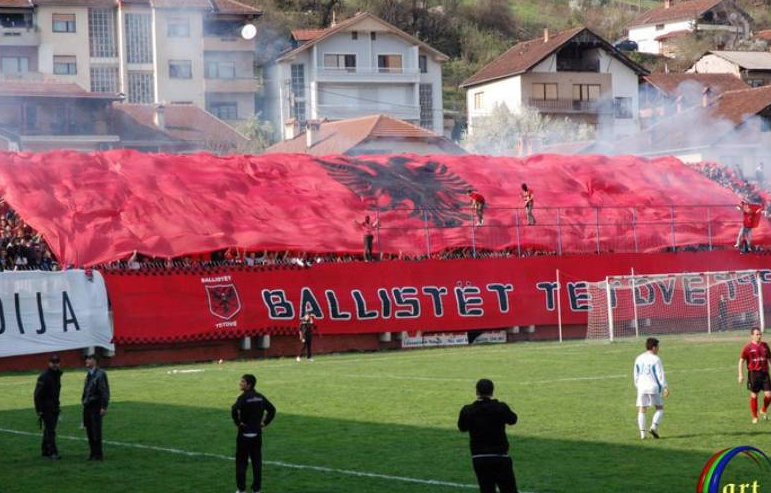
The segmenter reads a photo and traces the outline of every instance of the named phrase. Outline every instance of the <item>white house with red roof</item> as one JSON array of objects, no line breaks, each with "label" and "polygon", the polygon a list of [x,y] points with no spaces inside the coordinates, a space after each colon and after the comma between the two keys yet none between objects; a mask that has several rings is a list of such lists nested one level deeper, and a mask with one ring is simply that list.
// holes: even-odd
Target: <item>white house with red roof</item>
[{"label": "white house with red roof", "polygon": [[40,80],[42,76],[77,85],[89,92],[114,94],[124,93],[128,102],[140,104],[167,103],[195,104],[226,120],[247,119],[255,114],[255,97],[259,89],[254,70],[256,42],[244,26],[255,23],[262,11],[234,0],[0,0],[0,79]]},{"label": "white house with red roof", "polygon": [[688,35],[696,30],[715,35],[723,46],[730,46],[739,39],[747,38],[750,34],[752,17],[732,0],[663,0],[659,6],[641,13],[628,26],[628,39],[637,43],[639,52],[658,54],[664,54],[666,43],[678,37]]},{"label": "white house with red roof", "polygon": [[442,64],[448,57],[425,43],[369,13],[360,13],[324,29],[295,30],[292,34],[293,48],[285,52],[264,67],[265,81],[265,107],[263,115],[278,128],[284,129],[288,120],[295,119],[303,126],[307,120],[327,119],[331,121],[347,119],[380,113],[410,122],[437,133],[443,132]]}]

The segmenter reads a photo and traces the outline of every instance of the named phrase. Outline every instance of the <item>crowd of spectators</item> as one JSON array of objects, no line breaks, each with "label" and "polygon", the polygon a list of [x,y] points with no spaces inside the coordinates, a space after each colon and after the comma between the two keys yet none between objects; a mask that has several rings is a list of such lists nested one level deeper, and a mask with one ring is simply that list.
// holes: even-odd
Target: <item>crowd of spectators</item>
[{"label": "crowd of spectators", "polygon": [[756,171],[754,180],[747,180],[740,168],[732,168],[715,162],[705,161],[689,165],[702,174],[723,187],[729,189],[744,200],[750,203],[761,204],[765,204],[765,210],[771,214],[771,195],[765,190],[764,185],[763,165],[761,163]]},{"label": "crowd of spectators", "polygon": [[59,265],[51,253],[47,245],[40,235],[32,230],[1,198],[0,200],[0,271],[15,270],[44,270],[48,271],[59,270]]}]

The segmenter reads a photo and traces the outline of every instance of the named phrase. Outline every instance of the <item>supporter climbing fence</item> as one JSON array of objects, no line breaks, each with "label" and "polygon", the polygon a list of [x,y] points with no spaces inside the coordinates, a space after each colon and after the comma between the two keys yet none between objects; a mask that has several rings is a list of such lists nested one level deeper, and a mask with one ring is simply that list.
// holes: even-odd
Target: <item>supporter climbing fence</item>
[{"label": "supporter climbing fence", "polygon": [[[465,211],[454,210],[453,218],[463,214],[464,220],[444,223],[435,219],[437,215],[425,209],[396,209],[372,213],[376,219],[375,246],[377,251],[432,254],[436,244],[468,245],[468,256],[477,256],[493,250],[500,251],[503,244],[512,255],[523,256],[546,252],[555,254],[576,253],[638,253],[692,249],[705,250],[733,245],[742,220],[734,205],[702,205],[646,206],[636,207],[543,207],[534,209],[535,224],[529,226],[524,208],[487,208],[483,225],[475,224],[470,209]],[[422,218],[422,227],[415,226],[415,217]]]}]

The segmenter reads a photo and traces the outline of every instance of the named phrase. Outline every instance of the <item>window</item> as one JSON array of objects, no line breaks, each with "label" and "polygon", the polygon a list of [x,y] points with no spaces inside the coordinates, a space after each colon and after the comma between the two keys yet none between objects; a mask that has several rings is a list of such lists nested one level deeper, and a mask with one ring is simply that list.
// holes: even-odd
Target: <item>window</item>
[{"label": "window", "polygon": [[0,72],[7,75],[12,74],[21,74],[29,71],[29,59],[26,57],[2,57],[0,60]]},{"label": "window", "polygon": [[476,92],[478,93],[474,93],[474,110],[478,110],[482,109],[483,105],[483,92]]},{"label": "window", "polygon": [[538,100],[558,100],[558,83],[532,83],[532,93],[531,98]]},{"label": "window", "polygon": [[747,83],[749,86],[754,88],[759,87],[766,85],[766,81],[763,79],[747,79]]},{"label": "window", "polygon": [[354,40],[358,40],[358,32],[356,31],[352,31],[351,34],[351,39]]},{"label": "window", "polygon": [[128,103],[154,103],[154,91],[153,76],[151,72],[128,72]]},{"label": "window", "polygon": [[597,101],[600,97],[601,87],[600,85],[586,84],[573,84],[573,101]]},{"label": "window", "polygon": [[293,94],[295,98],[305,98],[305,89],[304,64],[292,64],[291,67],[291,89]]},{"label": "window", "polygon": [[428,72],[427,61],[427,56],[425,55],[419,55],[418,62],[420,73],[426,73]]},{"label": "window", "polygon": [[125,14],[126,39],[127,57],[128,63],[138,64],[141,63],[152,63],[153,59],[151,41],[151,16],[148,14]]},{"label": "window", "polygon": [[290,106],[290,117],[297,119],[299,124],[300,128],[304,128],[306,123],[306,109],[305,102],[295,101],[294,105]]},{"label": "window", "polygon": [[237,109],[238,107],[236,102],[220,102],[216,103],[211,103],[209,107],[209,112],[218,118],[224,120],[234,120],[238,119],[238,113]]},{"label": "window", "polygon": [[99,58],[108,58],[117,57],[116,32],[115,19],[113,11],[109,9],[89,9],[88,13],[89,31],[90,57]]},{"label": "window", "polygon": [[192,79],[192,62],[188,60],[169,60],[169,77],[175,79]]},{"label": "window", "polygon": [[657,31],[662,30],[665,28],[665,24],[658,24],[654,26]]},{"label": "window", "polygon": [[402,55],[378,55],[378,68],[379,72],[384,73],[402,73]]},{"label": "window", "polygon": [[235,79],[236,75],[236,70],[235,61],[207,61],[205,68],[205,77],[208,79]]},{"label": "window", "polygon": [[356,55],[350,54],[324,54],[324,67],[334,69],[344,69],[349,72],[354,72],[356,67]]},{"label": "window", "polygon": [[118,93],[118,67],[91,67],[90,71],[91,85],[91,91],[99,93]]},{"label": "window", "polygon": [[633,118],[632,105],[632,97],[615,97],[614,100],[614,108],[615,118],[620,119],[629,119]]},{"label": "window", "polygon": [[73,75],[77,74],[77,68],[76,57],[72,56],[53,56],[53,73],[59,75]]},{"label": "window", "polygon": [[377,35],[376,32],[371,32],[370,35],[371,40],[374,41],[377,39]]},{"label": "window", "polygon": [[172,38],[185,38],[190,37],[190,29],[189,18],[185,17],[171,17],[167,19],[167,37]]},{"label": "window", "polygon": [[24,126],[26,131],[31,131],[35,130],[38,124],[38,117],[37,106],[33,104],[29,104],[24,106],[25,112],[25,117]]},{"label": "window", "polygon": [[52,16],[52,31],[59,33],[76,33],[76,14],[60,14],[54,13]]},{"label": "window", "polygon": [[420,115],[420,126],[426,129],[433,130],[433,88],[432,84],[419,84],[419,91]]}]

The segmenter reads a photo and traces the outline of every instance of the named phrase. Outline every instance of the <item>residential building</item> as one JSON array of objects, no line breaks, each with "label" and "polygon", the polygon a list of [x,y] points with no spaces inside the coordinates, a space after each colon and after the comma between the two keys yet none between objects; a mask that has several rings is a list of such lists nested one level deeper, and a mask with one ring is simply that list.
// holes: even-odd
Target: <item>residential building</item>
[{"label": "residential building", "polygon": [[38,72],[65,82],[75,83],[89,92],[124,93],[130,103],[192,103],[226,120],[244,119],[255,115],[255,98],[259,89],[254,64],[255,41],[240,36],[244,25],[254,23],[262,12],[233,0],[0,0],[0,78],[27,78],[27,74]]},{"label": "residential building", "polygon": [[307,120],[341,120],[381,113],[416,124],[426,129],[441,133],[443,128],[442,75],[442,64],[448,57],[414,37],[369,13],[359,13],[348,19],[337,23],[325,29],[294,31],[291,38],[296,47],[285,52],[264,67],[265,81],[265,106],[263,114],[279,128],[284,129],[288,120],[296,119],[302,127]]},{"label": "residential building", "polygon": [[697,32],[703,35],[712,35],[720,46],[731,47],[736,41],[750,37],[752,17],[732,0],[664,0],[661,5],[640,14],[627,26],[629,39],[637,43],[639,52],[658,54],[664,54],[666,43],[679,36]]},{"label": "residential building", "polygon": [[705,98],[718,98],[723,92],[748,89],[748,85],[738,77],[728,74],[664,73],[645,76],[640,88],[640,118],[642,127],[646,128],[654,124],[662,119],[702,104]]},{"label": "residential building", "polygon": [[703,74],[729,74],[743,80],[751,87],[758,87],[767,85],[771,83],[771,52],[761,51],[750,51],[746,52],[736,51],[710,51],[697,60],[687,72]]},{"label": "residential building", "polygon": [[541,113],[602,126],[615,135],[635,133],[639,127],[639,77],[648,74],[646,70],[587,28],[579,27],[552,35],[547,29],[542,37],[515,45],[461,84],[467,90],[468,132],[473,132],[474,120],[488,115],[497,105],[504,104],[515,113],[526,107],[537,109]]},{"label": "residential building", "polygon": [[0,150],[21,151],[45,151],[64,148],[82,151],[105,150],[115,148],[128,148],[152,152],[187,152],[204,151],[225,153],[245,144],[247,139],[230,126],[199,107],[191,104],[160,105],[156,104],[122,104],[122,95],[86,91],[78,85],[70,82],[21,80],[11,81],[0,80]]},{"label": "residential building", "polygon": [[304,131],[300,131],[299,122],[294,119],[288,120],[285,134],[287,139],[268,148],[265,153],[301,153],[319,156],[334,154],[357,155],[388,154],[413,154],[424,155],[447,154],[457,155],[466,154],[463,149],[445,137],[410,123],[382,114],[337,121],[307,121]]}]

